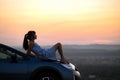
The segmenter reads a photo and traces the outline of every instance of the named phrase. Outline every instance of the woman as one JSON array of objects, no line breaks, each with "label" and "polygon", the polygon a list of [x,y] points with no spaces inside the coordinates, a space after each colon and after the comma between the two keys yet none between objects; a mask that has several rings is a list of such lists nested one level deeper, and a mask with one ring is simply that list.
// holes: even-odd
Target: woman
[{"label": "woman", "polygon": [[[47,60],[48,59],[53,60],[57,60],[56,56],[56,52],[58,49],[58,52],[61,58],[60,61],[65,64],[66,64],[70,63],[65,59],[63,54],[62,47],[61,43],[58,43],[56,44],[52,47],[48,49],[44,49],[39,46],[41,45],[38,45],[35,41],[36,38],[37,40],[37,36],[35,31],[30,31],[26,34],[25,34],[23,43],[23,47],[27,52],[28,55],[31,55],[37,57],[41,59],[46,59]],[[30,53],[32,52],[36,54],[34,54]]]}]

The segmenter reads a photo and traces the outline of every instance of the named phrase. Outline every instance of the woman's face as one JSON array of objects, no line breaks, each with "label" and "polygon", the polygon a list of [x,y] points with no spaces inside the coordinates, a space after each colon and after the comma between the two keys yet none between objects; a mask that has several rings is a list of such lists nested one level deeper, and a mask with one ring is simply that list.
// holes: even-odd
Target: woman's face
[{"label": "woman's face", "polygon": [[34,38],[35,39],[37,39],[37,35],[35,33]]}]

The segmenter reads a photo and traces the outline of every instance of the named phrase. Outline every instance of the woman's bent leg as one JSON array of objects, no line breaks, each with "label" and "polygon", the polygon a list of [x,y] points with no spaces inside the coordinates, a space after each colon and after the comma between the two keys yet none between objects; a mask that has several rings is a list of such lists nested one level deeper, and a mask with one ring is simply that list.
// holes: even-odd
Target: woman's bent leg
[{"label": "woman's bent leg", "polygon": [[63,51],[61,43],[57,43],[55,46],[56,50],[58,50],[58,54],[59,53],[61,58],[61,62],[65,63],[67,63],[65,64],[70,63],[64,58]]}]

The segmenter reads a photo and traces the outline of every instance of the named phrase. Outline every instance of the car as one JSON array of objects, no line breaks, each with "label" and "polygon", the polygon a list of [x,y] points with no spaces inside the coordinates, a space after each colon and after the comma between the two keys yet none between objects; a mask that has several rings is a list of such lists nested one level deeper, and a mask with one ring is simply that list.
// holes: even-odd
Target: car
[{"label": "car", "polygon": [[63,64],[59,62],[61,61],[45,60],[41,60],[37,58],[30,56],[27,55],[23,52],[11,47],[4,44],[0,43],[0,80],[81,80],[81,78],[80,73],[72,63],[67,64]]}]

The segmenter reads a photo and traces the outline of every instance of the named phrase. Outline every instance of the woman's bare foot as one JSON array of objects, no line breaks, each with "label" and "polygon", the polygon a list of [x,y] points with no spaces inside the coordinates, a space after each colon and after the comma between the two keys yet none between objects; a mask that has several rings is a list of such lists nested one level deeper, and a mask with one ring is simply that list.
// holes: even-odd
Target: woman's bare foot
[{"label": "woman's bare foot", "polygon": [[61,59],[60,62],[64,64],[69,64],[69,62],[65,59]]}]

